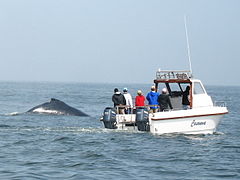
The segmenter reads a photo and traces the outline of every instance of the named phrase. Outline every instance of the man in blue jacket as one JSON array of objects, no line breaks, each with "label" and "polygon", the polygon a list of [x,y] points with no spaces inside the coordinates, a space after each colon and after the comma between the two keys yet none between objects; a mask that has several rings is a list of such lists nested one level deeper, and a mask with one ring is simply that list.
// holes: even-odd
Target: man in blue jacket
[{"label": "man in blue jacket", "polygon": [[154,113],[158,111],[158,98],[159,94],[160,93],[156,92],[156,90],[154,86],[151,87],[151,92],[148,93],[146,97],[147,101],[148,100],[150,107],[150,112]]}]

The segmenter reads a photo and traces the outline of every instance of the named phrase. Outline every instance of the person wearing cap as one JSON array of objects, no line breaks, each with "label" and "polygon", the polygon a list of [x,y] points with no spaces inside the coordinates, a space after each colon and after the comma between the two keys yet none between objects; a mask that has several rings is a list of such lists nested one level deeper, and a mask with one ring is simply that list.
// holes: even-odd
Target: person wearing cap
[{"label": "person wearing cap", "polygon": [[118,88],[115,88],[114,91],[114,93],[112,97],[112,100],[114,104],[114,107],[117,108],[119,114],[124,114],[124,111],[125,107],[116,107],[118,106],[122,106],[126,105],[126,101],[125,98],[121,92],[119,92]]},{"label": "person wearing cap", "polygon": [[173,109],[169,96],[167,93],[167,89],[165,88],[162,89],[162,94],[160,94],[158,98],[158,102],[160,106],[160,111],[162,111],[166,110],[170,108],[171,109]]},{"label": "person wearing cap", "polygon": [[127,105],[126,110],[126,112],[129,114],[130,113],[132,108],[133,108],[133,104],[132,97],[130,93],[128,93],[128,89],[126,88],[123,89],[123,94],[126,101],[126,107]]},{"label": "person wearing cap", "polygon": [[136,108],[140,107],[144,107],[145,105],[145,98],[141,90],[138,90],[137,92],[137,96],[135,98],[135,104]]},{"label": "person wearing cap", "polygon": [[148,100],[150,107],[150,112],[153,112],[154,113],[158,111],[158,98],[159,94],[160,93],[156,92],[155,86],[152,86],[151,88],[151,92],[148,93],[146,97],[147,101]]}]

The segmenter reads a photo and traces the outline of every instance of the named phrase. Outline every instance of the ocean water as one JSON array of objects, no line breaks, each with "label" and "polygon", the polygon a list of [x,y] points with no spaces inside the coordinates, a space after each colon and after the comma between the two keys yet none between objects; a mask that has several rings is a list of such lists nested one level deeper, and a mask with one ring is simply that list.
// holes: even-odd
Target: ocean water
[{"label": "ocean water", "polygon": [[[140,88],[146,95],[151,84],[98,84],[76,83],[39,83],[1,82],[0,87],[0,179],[125,179],[187,179],[191,180],[240,179],[240,102],[240,87],[207,86],[207,91],[215,101],[226,101],[230,113],[223,118],[216,133],[212,135],[154,135],[144,132],[139,133],[128,131],[121,131],[105,129],[99,119],[106,106],[112,106],[111,98],[114,87],[127,87],[133,97]],[[20,114],[37,105],[48,101],[53,97],[59,99],[72,106],[87,113],[90,117],[60,116],[40,115]]]}]

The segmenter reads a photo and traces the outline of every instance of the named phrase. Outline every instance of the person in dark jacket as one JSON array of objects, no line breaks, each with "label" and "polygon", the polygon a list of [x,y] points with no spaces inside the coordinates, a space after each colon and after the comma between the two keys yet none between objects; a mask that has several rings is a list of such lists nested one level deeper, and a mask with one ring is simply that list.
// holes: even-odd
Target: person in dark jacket
[{"label": "person in dark jacket", "polygon": [[112,97],[112,100],[114,104],[114,107],[117,108],[119,114],[124,114],[124,111],[125,107],[118,107],[116,106],[121,106],[126,105],[126,101],[124,95],[119,92],[119,91],[116,87],[114,90],[114,93]]},{"label": "person in dark jacket", "polygon": [[162,94],[160,94],[158,98],[158,102],[160,106],[160,111],[162,111],[166,110],[170,108],[171,109],[173,109],[169,96],[167,93],[167,89],[165,88],[162,89]]},{"label": "person in dark jacket", "polygon": [[187,86],[184,92],[183,91],[182,100],[183,109],[188,109],[190,107],[189,96],[190,86]]}]

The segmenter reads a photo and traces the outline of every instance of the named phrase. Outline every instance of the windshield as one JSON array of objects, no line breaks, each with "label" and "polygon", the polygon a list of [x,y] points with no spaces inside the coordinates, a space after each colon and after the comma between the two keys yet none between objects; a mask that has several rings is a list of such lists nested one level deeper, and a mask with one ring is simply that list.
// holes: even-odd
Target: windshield
[{"label": "windshield", "polygon": [[168,89],[168,93],[169,93],[171,97],[177,97],[182,95],[183,91],[185,91],[186,87],[191,85],[189,84],[191,83],[169,83],[163,84],[165,83],[159,83],[158,86],[158,90],[161,94],[161,92],[163,88],[167,88]]}]

